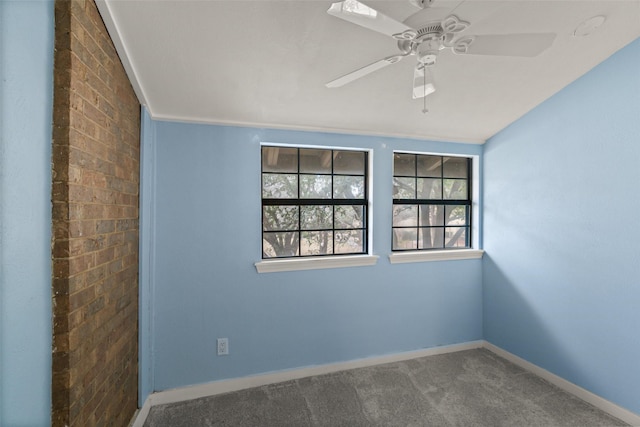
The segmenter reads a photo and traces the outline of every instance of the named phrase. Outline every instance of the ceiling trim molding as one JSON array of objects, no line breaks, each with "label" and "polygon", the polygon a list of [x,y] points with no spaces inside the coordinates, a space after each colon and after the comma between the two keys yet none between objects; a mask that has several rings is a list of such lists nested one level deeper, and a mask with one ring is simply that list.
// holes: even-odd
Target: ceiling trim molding
[{"label": "ceiling trim molding", "polygon": [[[448,90],[431,99],[435,108],[425,121],[418,118],[417,102],[399,92],[405,85],[391,72],[379,72],[377,79],[333,92],[322,88],[328,76],[350,63],[357,43],[364,41],[368,48],[361,54],[366,57],[387,48],[373,46],[374,34],[370,44],[357,26],[345,26],[326,13],[325,7],[314,2],[300,2],[294,6],[276,1],[257,2],[250,7],[231,0],[205,2],[94,0],[137,97],[152,119],[192,123],[409,139],[419,142],[432,141],[482,145],[619,49],[636,39],[640,33],[633,19],[637,14],[640,0],[620,1],[610,8],[607,0],[592,1],[587,9],[574,2],[542,2],[528,1],[516,6],[505,0],[474,6],[471,2],[457,10],[467,19],[483,23],[475,28],[483,35],[493,29],[500,33],[508,30],[501,24],[508,21],[516,34],[557,34],[556,39],[540,58],[503,59],[478,58],[473,54],[459,59],[458,65],[442,63],[439,83]],[[574,37],[576,20],[607,15],[606,25],[587,38]],[[243,50],[252,54],[240,54],[232,40],[238,25],[250,24]],[[396,10],[399,15],[411,13],[417,22],[424,17],[405,1],[403,7],[387,1],[382,9]],[[284,29],[279,23],[288,21],[297,24]],[[353,59],[354,68],[363,62]],[[550,12],[558,19],[549,21]]]},{"label": "ceiling trim molding", "polygon": [[120,60],[127,75],[140,104],[144,106],[153,118],[151,106],[150,106],[143,87],[137,73],[134,64],[129,60],[130,56],[126,45],[120,36],[121,30],[114,18],[109,5],[108,0],[94,0],[99,11],[106,28],[118,54]]},{"label": "ceiling trim molding", "polygon": [[371,136],[410,139],[414,140],[473,144],[482,145],[487,141],[483,139],[456,137],[447,137],[429,134],[421,135],[397,132],[374,132],[366,130],[359,130],[327,127],[319,126],[295,125],[279,123],[269,123],[218,119],[160,114],[154,112],[134,65],[130,58],[129,51],[124,41],[120,36],[121,30],[113,15],[109,4],[110,0],[95,0],[96,4],[121,61],[127,75],[140,103],[144,106],[153,120],[225,126],[246,127],[272,129],[332,133],[339,134]]},{"label": "ceiling trim molding", "polygon": [[159,114],[154,114],[149,110],[150,115],[153,120],[200,124],[224,126],[260,128],[268,129],[331,133],[338,134],[367,136],[409,139],[421,141],[427,141],[457,143],[483,145],[487,140],[481,139],[454,137],[446,137],[434,135],[422,135],[398,133],[375,132],[373,131],[348,129],[306,125],[294,125],[278,123],[269,123],[227,120]]}]

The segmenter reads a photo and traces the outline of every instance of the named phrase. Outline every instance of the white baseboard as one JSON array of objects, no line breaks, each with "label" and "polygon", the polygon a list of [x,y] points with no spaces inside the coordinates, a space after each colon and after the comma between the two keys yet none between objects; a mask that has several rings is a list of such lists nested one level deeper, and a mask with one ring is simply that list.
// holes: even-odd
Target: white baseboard
[{"label": "white baseboard", "polygon": [[443,346],[413,351],[336,363],[309,367],[233,379],[217,381],[199,385],[189,386],[153,393],[148,396],[137,417],[132,427],[142,427],[152,406],[183,401],[256,387],[313,376],[366,367],[430,356],[479,348],[483,347],[485,341],[472,341],[465,343]]},{"label": "white baseboard", "polygon": [[135,420],[133,422],[129,427],[143,427],[152,406],[149,398],[147,398],[144,403],[142,407],[137,412]]},{"label": "white baseboard", "polygon": [[[132,427],[134,426],[136,421],[139,417],[140,411],[140,409],[137,409],[134,413],[130,420],[128,424],[128,427]],[[145,418],[146,420],[146,415]]]},{"label": "white baseboard", "polygon": [[256,387],[313,376],[407,360],[429,356],[479,348],[485,348],[519,366],[543,378],[551,383],[602,410],[634,426],[640,426],[640,416],[576,385],[556,375],[486,341],[472,341],[466,343],[451,345],[389,355],[374,357],[332,364],[316,366],[212,382],[204,384],[184,387],[153,393],[148,396],[131,427],[143,427],[145,421],[152,406],[183,401]]},{"label": "white baseboard", "polygon": [[587,390],[556,375],[507,351],[490,343],[485,341],[484,348],[533,373],[553,384],[565,391],[591,404],[601,410],[633,426],[640,426],[640,415],[634,413]]}]

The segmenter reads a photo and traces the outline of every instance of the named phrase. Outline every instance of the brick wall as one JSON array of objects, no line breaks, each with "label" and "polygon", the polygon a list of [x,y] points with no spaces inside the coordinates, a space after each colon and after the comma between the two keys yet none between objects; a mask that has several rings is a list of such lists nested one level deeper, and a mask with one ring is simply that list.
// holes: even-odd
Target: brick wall
[{"label": "brick wall", "polygon": [[137,408],[138,223],[140,107],[93,0],[55,0],[55,42],[53,136],[53,240],[52,245],[54,322],[53,341],[52,422],[53,426],[126,426]]}]

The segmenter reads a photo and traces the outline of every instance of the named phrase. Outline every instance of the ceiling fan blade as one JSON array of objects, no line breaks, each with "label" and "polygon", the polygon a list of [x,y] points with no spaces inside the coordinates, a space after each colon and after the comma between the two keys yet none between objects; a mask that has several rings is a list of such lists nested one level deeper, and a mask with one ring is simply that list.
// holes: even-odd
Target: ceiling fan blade
[{"label": "ceiling fan blade", "polygon": [[333,88],[340,87],[371,73],[387,66],[398,62],[407,55],[394,55],[375,62],[352,72],[347,74],[325,84],[326,88]]},{"label": "ceiling fan blade", "polygon": [[417,99],[422,98],[426,96],[435,92],[435,84],[434,86],[432,67],[425,67],[418,64],[414,69],[413,92],[413,99]]},{"label": "ceiling fan blade", "polygon": [[535,57],[551,46],[556,37],[556,33],[541,33],[527,34],[522,34],[488,35],[465,36],[453,42],[453,52],[459,54],[485,55],[504,56],[527,57]]},{"label": "ceiling fan blade", "polygon": [[344,1],[333,3],[327,11],[328,14],[377,32],[399,39],[411,39],[417,35],[416,31],[402,23],[395,20],[356,0],[344,0]]}]

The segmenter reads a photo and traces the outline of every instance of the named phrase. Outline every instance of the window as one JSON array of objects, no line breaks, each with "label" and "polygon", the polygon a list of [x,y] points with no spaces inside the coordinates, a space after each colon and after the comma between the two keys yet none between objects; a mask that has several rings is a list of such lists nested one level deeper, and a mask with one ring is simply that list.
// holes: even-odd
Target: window
[{"label": "window", "polygon": [[285,146],[271,146],[263,145],[262,150],[262,259],[363,254],[367,253],[368,181],[368,152],[341,149],[300,148]]},{"label": "window", "polygon": [[465,248],[471,248],[471,168],[472,162],[470,158],[449,156],[402,153],[394,153],[392,251],[405,251]]}]

